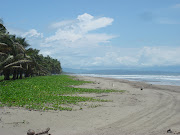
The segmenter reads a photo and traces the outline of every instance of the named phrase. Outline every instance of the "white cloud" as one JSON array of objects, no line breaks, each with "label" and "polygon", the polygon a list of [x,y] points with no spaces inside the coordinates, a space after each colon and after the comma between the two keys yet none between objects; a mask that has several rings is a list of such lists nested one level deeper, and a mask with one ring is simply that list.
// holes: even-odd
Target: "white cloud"
[{"label": "white cloud", "polygon": [[[98,57],[94,57],[91,67],[92,65],[96,66],[100,66],[102,65],[108,67],[120,67],[124,66],[133,67],[155,66],[165,66],[180,65],[180,59],[176,59],[180,57],[180,47],[143,47],[143,48],[136,49],[138,48],[131,49],[126,48],[126,50],[129,50],[129,54],[123,54],[119,53],[119,50],[115,50],[112,52],[106,52],[104,56]],[[133,55],[130,55],[130,53],[133,53]],[[123,53],[123,49],[119,49],[122,50]],[[90,61],[89,65],[91,63]],[[134,53],[135,52],[137,53]]]},{"label": "white cloud", "polygon": [[97,68],[95,67],[108,68],[130,67],[136,68],[134,67],[142,67],[161,66],[169,66],[180,65],[180,59],[178,59],[180,56],[180,47],[148,47],[148,46],[140,48],[122,48],[111,46],[112,47],[104,46],[98,46],[94,47],[90,46],[73,48],[71,47],[65,46],[61,46],[60,44],[59,48],[52,50],[46,50],[45,54],[51,54],[52,56],[60,59],[63,66],[63,67],[78,68],[85,68],[92,67]]},{"label": "white cloud", "polygon": [[74,23],[74,20],[64,20],[66,21],[62,21],[51,24],[50,28],[59,28],[64,27],[73,23]]},{"label": "white cloud", "polygon": [[22,34],[21,36],[26,37],[37,37],[35,38],[39,37],[43,38],[43,33],[38,33],[37,30],[33,29],[29,30],[29,31]]},{"label": "white cloud", "polygon": [[43,33],[37,33],[39,32],[35,29],[31,29],[27,31],[24,31],[20,29],[10,28],[8,28],[9,33],[11,34],[15,34],[15,35],[24,37],[29,38],[33,37],[40,38],[38,37],[43,38]]},{"label": "white cloud", "polygon": [[68,42],[68,41],[72,42],[76,41],[82,37],[82,35],[78,33],[76,33],[72,30],[62,30],[60,29],[56,31],[55,35],[51,36],[47,38],[46,37],[46,42],[51,42],[56,41],[60,40],[59,41],[63,40]]},{"label": "white cloud", "polygon": [[180,57],[180,47],[144,47],[144,48],[140,50],[139,54],[138,58],[139,56],[139,64],[143,66],[165,66],[176,65],[180,65],[180,59],[176,59]]},{"label": "white cloud", "polygon": [[82,42],[86,41],[98,44],[99,43],[103,42],[107,42],[111,39],[115,37],[116,36],[104,34],[94,33],[89,34],[90,31],[97,30],[97,29],[105,27],[112,24],[113,20],[112,18],[104,17],[95,18],[95,17],[89,14],[85,13],[81,15],[80,15],[74,20],[70,20],[58,22],[51,25],[51,27],[56,28],[57,28],[57,30],[54,35],[50,36],[51,37],[46,38],[46,43],[49,43],[54,41],[58,41],[65,42],[63,41],[69,42],[73,42],[74,44],[74,45],[78,46],[78,43],[82,43]]},{"label": "white cloud", "polygon": [[104,33],[105,34],[88,34],[84,37],[84,41],[87,42],[95,44],[101,43],[105,43],[110,42],[108,41],[116,36],[112,35],[108,35]]},{"label": "white cloud", "polygon": [[113,52],[109,52],[105,53],[105,55],[101,57],[96,57],[93,59],[93,63],[91,63],[95,66],[100,66],[102,65],[106,67],[115,67],[130,66],[137,66],[138,62],[138,58],[136,56],[120,55],[122,54],[116,51]]},{"label": "white cloud", "polygon": [[96,19],[92,16],[86,13],[82,15],[79,15],[77,18],[79,21],[78,25],[81,31],[85,33],[90,31],[105,27],[112,24],[113,20],[112,18],[103,17],[99,18],[96,18]]}]

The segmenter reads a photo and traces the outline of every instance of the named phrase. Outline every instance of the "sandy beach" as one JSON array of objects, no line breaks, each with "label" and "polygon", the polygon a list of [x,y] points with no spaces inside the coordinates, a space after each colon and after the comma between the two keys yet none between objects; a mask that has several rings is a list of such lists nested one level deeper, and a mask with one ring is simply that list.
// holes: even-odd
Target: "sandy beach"
[{"label": "sandy beach", "polygon": [[[122,93],[108,93],[94,94],[82,94],[79,96],[86,96],[98,98],[102,99],[113,100],[110,102],[80,103],[79,106],[74,106],[74,111],[31,111],[21,108],[8,108],[6,107],[0,108],[0,135],[26,135],[28,130],[32,128],[36,132],[40,131],[49,127],[51,135],[153,135],[176,134],[180,131],[180,86],[174,86],[156,85],[148,84],[141,82],[132,82],[125,80],[106,78],[91,77],[79,76],[75,76],[80,80],[92,81],[95,83],[85,84],[77,87],[86,88],[107,89],[122,90],[126,91]],[[167,129],[171,129],[172,133],[167,133]],[[140,90],[142,86],[143,90]]]}]

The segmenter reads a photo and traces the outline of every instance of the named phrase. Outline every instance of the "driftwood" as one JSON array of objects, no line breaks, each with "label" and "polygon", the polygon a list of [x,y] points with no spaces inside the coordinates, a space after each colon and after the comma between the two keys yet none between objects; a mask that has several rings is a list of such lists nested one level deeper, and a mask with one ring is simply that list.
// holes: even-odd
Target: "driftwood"
[{"label": "driftwood", "polygon": [[28,130],[27,135],[37,135],[46,134],[51,135],[49,134],[48,133],[50,129],[51,128],[46,128],[45,130],[37,133],[35,133],[35,131],[31,129]]}]

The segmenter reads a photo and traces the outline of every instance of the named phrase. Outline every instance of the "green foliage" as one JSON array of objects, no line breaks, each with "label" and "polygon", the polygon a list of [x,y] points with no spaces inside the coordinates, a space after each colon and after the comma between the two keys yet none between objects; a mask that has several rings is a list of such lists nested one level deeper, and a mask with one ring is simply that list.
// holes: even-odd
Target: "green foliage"
[{"label": "green foliage", "polygon": [[22,75],[26,76],[25,77],[41,75],[58,74],[62,73],[62,69],[59,61],[55,59],[53,59],[49,56],[45,57],[44,56],[39,54],[39,50],[33,49],[32,48],[26,49],[26,48],[30,46],[25,38],[19,37],[15,35],[10,35],[7,31],[7,30],[3,24],[3,22],[0,18],[0,75],[4,74],[4,80],[8,80],[10,79],[10,75],[13,75],[13,79],[23,79]]},{"label": "green foliage", "polygon": [[20,37],[16,37],[16,35],[10,35],[10,38],[15,42],[19,43],[20,44],[25,48],[29,47],[30,46],[27,42],[25,38]]},{"label": "green foliage", "polygon": [[2,33],[6,33],[7,31],[4,25],[3,26],[3,21],[4,20],[0,19],[0,35]]},{"label": "green foliage", "polygon": [[47,76],[28,78],[21,80],[8,81],[4,81],[0,82],[0,106],[9,106],[24,107],[29,109],[48,110],[72,110],[72,108],[70,107],[62,107],[62,105],[76,104],[79,102],[86,102],[86,101],[90,102],[98,101],[105,102],[108,100],[102,100],[89,97],[85,97],[75,96],[71,94],[80,93],[101,93],[118,92],[114,90],[100,90],[96,89],[74,88],[69,86],[76,85],[80,85],[84,83],[89,83],[91,82],[81,81],[77,81],[66,75],[54,75],[52,76]]},{"label": "green foliage", "polygon": [[34,49],[32,48],[28,48],[30,49],[27,49],[26,53],[32,58],[33,58],[34,61],[39,65],[41,65],[41,68],[45,71],[46,71],[50,74],[59,74],[63,71],[62,70],[60,62],[56,59],[54,59],[49,56],[44,57],[43,55],[39,54],[40,50]]}]

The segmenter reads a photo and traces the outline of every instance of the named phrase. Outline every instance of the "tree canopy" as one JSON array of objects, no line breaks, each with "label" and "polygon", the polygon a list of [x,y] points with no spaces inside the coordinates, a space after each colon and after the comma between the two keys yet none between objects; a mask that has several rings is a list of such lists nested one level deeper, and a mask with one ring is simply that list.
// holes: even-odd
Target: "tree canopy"
[{"label": "tree canopy", "polygon": [[30,46],[26,40],[25,38],[19,37],[18,36],[9,34],[1,19],[0,20],[0,75],[4,75],[4,80],[9,80],[11,75],[14,76],[11,78],[16,79],[22,79],[23,75],[26,77],[33,76],[42,75],[59,74],[63,71],[62,70],[60,62],[56,59],[51,58],[50,56],[46,56],[46,57],[41,54],[39,54],[40,50],[29,48]]}]

